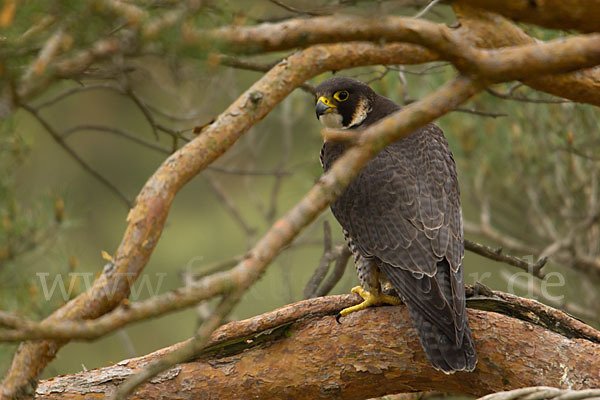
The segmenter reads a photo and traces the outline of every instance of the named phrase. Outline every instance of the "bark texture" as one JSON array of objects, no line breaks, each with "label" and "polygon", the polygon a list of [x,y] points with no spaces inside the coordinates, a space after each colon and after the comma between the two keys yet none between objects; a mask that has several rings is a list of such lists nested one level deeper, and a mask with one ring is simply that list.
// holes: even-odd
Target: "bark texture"
[{"label": "bark texture", "polygon": [[[468,313],[479,356],[477,368],[473,373],[444,374],[433,369],[425,356],[405,306],[374,308],[352,314],[337,324],[333,315],[341,308],[359,301],[355,294],[314,299],[290,305],[262,316],[226,325],[214,334],[209,348],[195,361],[179,365],[140,387],[133,397],[141,399],[169,398],[174,399],[363,399],[396,392],[433,391],[458,393],[479,396],[487,393],[538,385],[575,389],[593,388],[600,385],[596,355],[600,350],[600,334],[565,315],[531,300],[495,295],[493,299],[478,297],[474,303],[487,301],[487,308],[500,308],[504,312],[537,321],[545,315],[554,317],[554,325],[566,325],[580,333],[563,335],[531,322],[494,312],[469,309]],[[111,393],[119,383],[152,360],[173,349],[167,348],[142,357],[124,361],[112,366],[42,381],[37,390],[37,399],[100,399]]]},{"label": "bark texture", "polygon": [[585,32],[595,32],[600,31],[600,0],[563,1],[565,0],[460,0],[464,3],[501,14],[516,21],[529,22],[550,28],[570,30],[573,29]]}]

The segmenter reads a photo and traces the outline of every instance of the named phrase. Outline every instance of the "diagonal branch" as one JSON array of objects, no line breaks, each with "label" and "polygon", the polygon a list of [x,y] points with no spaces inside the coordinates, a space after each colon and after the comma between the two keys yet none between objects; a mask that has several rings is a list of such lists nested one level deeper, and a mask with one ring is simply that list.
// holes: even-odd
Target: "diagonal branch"
[{"label": "diagonal branch", "polygon": [[[197,137],[170,156],[147,182],[136,199],[136,206],[129,212],[127,229],[112,262],[108,263],[91,288],[53,313],[47,320],[70,319],[93,319],[115,308],[128,296],[131,285],[142,271],[159,239],[172,201],[179,189],[222,154],[253,125],[259,121],[293,90],[309,78],[329,70],[376,64],[405,64],[420,63],[433,60],[433,54],[417,46],[398,44],[379,46],[368,44],[350,44],[312,47],[288,57],[272,69],[243,94]],[[1,394],[10,397],[25,393],[31,393],[40,373],[64,343],[45,340],[37,342],[28,342],[21,345],[13,359],[12,365],[4,379]],[[243,264],[237,270],[239,275],[219,274],[196,289],[202,295],[198,300],[208,298],[237,285],[240,273],[258,277],[256,269],[248,268]],[[273,254],[259,262],[262,268],[273,258]],[[270,247],[274,233],[259,248]],[[275,253],[281,247],[274,245]]]},{"label": "diagonal branch", "polygon": [[[198,288],[204,296],[199,299],[206,299],[223,292],[235,291],[244,291],[260,278],[268,266],[284,247],[290,244],[294,238],[320,214],[332,201],[336,199],[367,162],[386,146],[394,141],[406,136],[418,128],[447,113],[479,91],[481,87],[469,78],[460,76],[421,100],[407,106],[393,115],[384,119],[361,132],[360,145],[348,149],[323,177],[317,183],[285,216],[279,219],[248,254],[245,259],[230,271],[208,277],[198,283]],[[139,372],[146,380],[155,375],[149,374],[148,369],[143,369]],[[140,379],[135,376],[127,380],[140,384]],[[165,355],[166,360],[175,356],[171,353]],[[154,374],[161,371],[153,367]],[[177,357],[178,362],[184,360]],[[165,361],[162,365],[170,365]]]}]

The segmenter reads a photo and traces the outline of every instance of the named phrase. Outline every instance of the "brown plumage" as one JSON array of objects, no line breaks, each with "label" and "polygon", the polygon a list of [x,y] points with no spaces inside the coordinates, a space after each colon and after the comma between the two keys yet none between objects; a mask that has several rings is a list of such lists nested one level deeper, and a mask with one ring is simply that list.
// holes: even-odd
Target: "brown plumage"
[{"label": "brown plumage", "polygon": [[[353,252],[361,286],[370,292],[379,292],[381,282],[388,280],[404,300],[425,351],[433,366],[447,373],[474,370],[477,358],[465,308],[465,297],[462,262],[464,251],[461,204],[457,177],[454,160],[442,131],[437,125],[429,124],[387,147],[368,163],[337,200],[331,206],[332,212],[341,225]],[[345,78],[332,78],[317,86],[317,116],[326,126],[356,130],[358,136],[361,129],[400,109],[393,101],[378,95],[363,83]],[[322,165],[326,171],[345,149],[343,144],[325,142],[321,154]]]}]

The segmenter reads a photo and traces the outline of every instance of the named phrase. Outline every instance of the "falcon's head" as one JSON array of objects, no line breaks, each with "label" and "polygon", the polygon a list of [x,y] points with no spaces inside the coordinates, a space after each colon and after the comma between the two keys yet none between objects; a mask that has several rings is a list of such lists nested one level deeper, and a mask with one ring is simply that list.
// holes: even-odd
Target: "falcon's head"
[{"label": "falcon's head", "polygon": [[364,122],[372,108],[376,95],[374,91],[367,85],[359,81],[347,78],[339,77],[334,77],[323,82],[316,87],[316,94],[317,98],[316,109],[317,118],[325,127],[341,129],[356,128]]}]

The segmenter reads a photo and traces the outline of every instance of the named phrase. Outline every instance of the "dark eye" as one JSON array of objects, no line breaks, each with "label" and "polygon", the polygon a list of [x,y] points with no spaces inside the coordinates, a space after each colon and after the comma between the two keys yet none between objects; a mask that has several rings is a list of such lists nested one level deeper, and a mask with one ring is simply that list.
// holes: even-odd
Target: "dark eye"
[{"label": "dark eye", "polygon": [[338,101],[342,102],[347,100],[349,96],[349,95],[348,91],[344,90],[343,90],[335,93],[333,97]]}]

